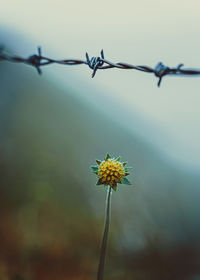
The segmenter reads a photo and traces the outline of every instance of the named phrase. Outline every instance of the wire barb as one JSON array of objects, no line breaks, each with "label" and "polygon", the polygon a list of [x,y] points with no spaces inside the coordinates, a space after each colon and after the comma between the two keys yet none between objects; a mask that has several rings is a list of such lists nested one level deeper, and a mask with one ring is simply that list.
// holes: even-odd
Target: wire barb
[{"label": "wire barb", "polygon": [[92,69],[93,69],[92,77],[93,79],[95,75],[97,70],[98,70],[98,68],[103,66],[104,62],[103,60],[104,58],[104,53],[102,48],[101,53],[101,57],[92,57],[90,61],[89,56],[87,52],[86,53],[86,58],[88,66]]},{"label": "wire barb", "polygon": [[32,55],[28,58],[26,63],[29,64],[30,64],[35,67],[36,67],[36,69],[41,76],[42,72],[40,68],[41,64],[42,66],[41,61],[43,58],[42,59],[41,47],[38,47],[38,55],[36,54]]},{"label": "wire barb", "polygon": [[154,72],[156,77],[157,76],[159,79],[157,86],[158,84],[158,87],[160,87],[162,79],[162,78],[170,72],[170,68],[166,66],[161,62],[159,62],[156,66]]},{"label": "wire barb", "polygon": [[38,47],[38,54],[33,54],[27,58],[23,58],[18,56],[13,56],[5,52],[4,46],[0,46],[0,61],[7,61],[11,62],[24,63],[32,66],[36,68],[38,74],[42,74],[41,67],[46,65],[53,64],[70,65],[68,66],[86,64],[89,68],[93,70],[92,74],[92,78],[94,78],[96,74],[97,70],[103,70],[115,68],[127,70],[131,70],[130,69],[148,73],[153,73],[158,79],[158,87],[160,87],[163,77],[168,75],[181,76],[191,76],[196,75],[194,76],[200,75],[200,69],[181,68],[184,66],[181,62],[177,67],[171,68],[167,66],[160,62],[153,68],[148,66],[140,65],[134,65],[120,62],[116,63],[111,62],[104,58],[104,50],[101,50],[100,56],[94,57],[90,59],[88,54],[86,51],[86,60],[75,59],[71,59],[57,60],[42,56],[41,47]]}]

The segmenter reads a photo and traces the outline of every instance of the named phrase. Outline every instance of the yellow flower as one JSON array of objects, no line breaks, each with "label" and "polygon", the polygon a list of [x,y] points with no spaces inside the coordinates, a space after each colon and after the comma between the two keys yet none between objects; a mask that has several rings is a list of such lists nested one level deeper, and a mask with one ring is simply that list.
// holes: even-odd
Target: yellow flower
[{"label": "yellow flower", "polygon": [[108,153],[106,157],[103,161],[96,160],[98,166],[93,166],[92,169],[93,173],[95,173],[98,177],[97,185],[102,185],[109,186],[116,190],[117,186],[117,183],[122,184],[126,184],[130,185],[131,184],[127,178],[125,177],[129,175],[128,171],[131,169],[125,166],[127,162],[122,163],[121,161],[120,163],[120,157],[116,158],[117,159],[112,158]]}]

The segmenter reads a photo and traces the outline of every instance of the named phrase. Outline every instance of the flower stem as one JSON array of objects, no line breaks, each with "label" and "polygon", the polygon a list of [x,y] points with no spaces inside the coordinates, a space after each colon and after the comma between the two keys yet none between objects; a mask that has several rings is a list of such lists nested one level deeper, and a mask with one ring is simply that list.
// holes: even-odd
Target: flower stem
[{"label": "flower stem", "polygon": [[109,229],[110,217],[110,212],[111,196],[112,190],[110,186],[107,192],[106,205],[106,211],[105,226],[103,238],[101,248],[100,258],[99,263],[98,269],[97,280],[103,280],[104,270],[105,259],[106,253],[106,248],[108,236]]}]

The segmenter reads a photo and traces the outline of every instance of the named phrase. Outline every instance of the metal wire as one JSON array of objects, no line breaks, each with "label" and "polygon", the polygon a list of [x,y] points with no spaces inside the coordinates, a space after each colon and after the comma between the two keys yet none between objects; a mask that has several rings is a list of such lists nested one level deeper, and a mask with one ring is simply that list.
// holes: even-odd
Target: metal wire
[{"label": "metal wire", "polygon": [[200,69],[184,68],[183,70],[183,64],[180,64],[176,67],[171,68],[167,66],[160,62],[153,68],[148,66],[138,65],[136,66],[131,64],[118,62],[119,63],[115,63],[111,62],[104,58],[104,53],[102,49],[101,56],[89,58],[88,52],[86,55],[86,60],[72,59],[57,60],[42,56],[41,47],[38,47],[38,54],[31,55],[27,58],[23,58],[18,56],[12,56],[4,53],[4,48],[0,48],[0,61],[7,61],[11,62],[24,63],[35,67],[38,73],[42,75],[41,67],[51,64],[72,65],[77,65],[84,64],[88,66],[93,70],[92,75],[92,79],[98,70],[102,70],[114,68],[129,70],[131,69],[154,74],[158,79],[158,87],[160,87],[163,77],[168,75],[185,76],[200,75]]}]

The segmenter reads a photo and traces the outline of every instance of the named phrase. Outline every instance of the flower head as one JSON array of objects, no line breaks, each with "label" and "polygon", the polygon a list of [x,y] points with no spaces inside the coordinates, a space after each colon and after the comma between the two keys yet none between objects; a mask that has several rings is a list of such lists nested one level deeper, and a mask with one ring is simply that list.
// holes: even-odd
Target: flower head
[{"label": "flower head", "polygon": [[117,183],[122,184],[126,184],[130,185],[131,184],[127,178],[125,177],[130,174],[128,173],[130,169],[130,168],[124,166],[128,163],[126,162],[120,162],[120,157],[116,158],[117,159],[112,158],[108,153],[107,155],[103,161],[99,161],[99,160],[96,161],[98,165],[99,166],[93,166],[92,168],[92,172],[98,176],[97,186],[98,185],[102,185],[109,186],[116,190],[117,186]]}]

